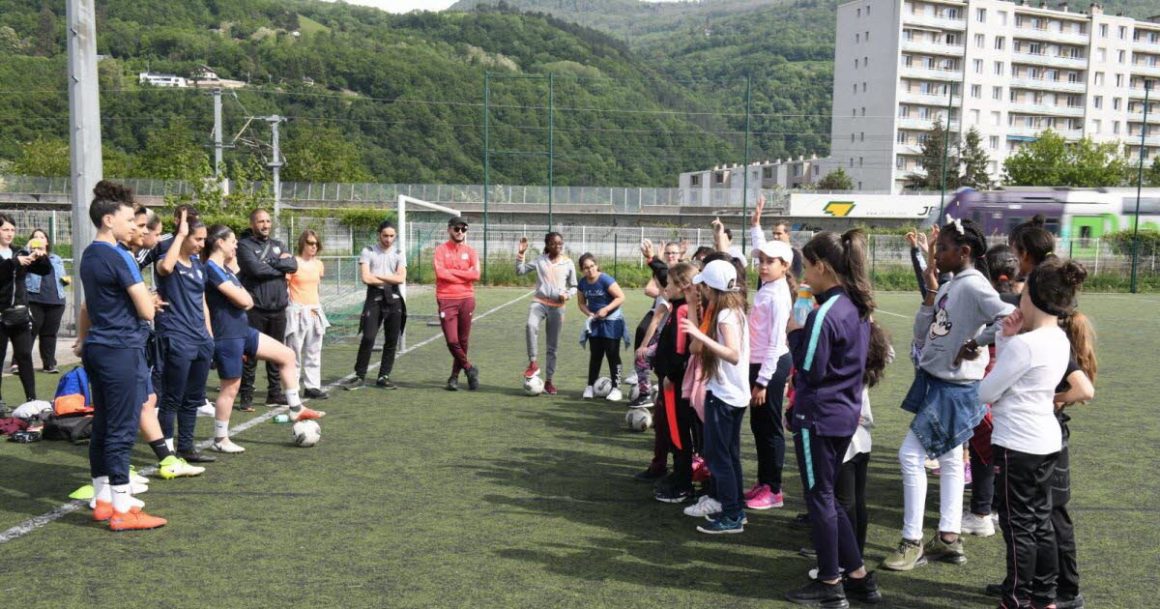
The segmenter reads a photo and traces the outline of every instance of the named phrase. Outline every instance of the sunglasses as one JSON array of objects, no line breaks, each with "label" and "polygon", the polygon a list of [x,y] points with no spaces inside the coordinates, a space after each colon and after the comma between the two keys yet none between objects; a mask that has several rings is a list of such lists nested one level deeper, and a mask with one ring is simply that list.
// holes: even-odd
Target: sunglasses
[{"label": "sunglasses", "polygon": [[468,227],[464,226],[456,226],[451,228],[452,232],[465,233],[468,231]]},{"label": "sunglasses", "polygon": [[317,246],[319,242],[315,241],[307,241],[306,240],[305,245],[312,246]]}]

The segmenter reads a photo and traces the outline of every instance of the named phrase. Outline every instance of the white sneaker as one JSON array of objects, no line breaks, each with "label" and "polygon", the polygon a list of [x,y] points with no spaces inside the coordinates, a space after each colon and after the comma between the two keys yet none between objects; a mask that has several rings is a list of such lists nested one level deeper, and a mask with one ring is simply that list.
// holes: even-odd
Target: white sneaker
[{"label": "white sneaker", "polygon": [[149,489],[148,485],[130,481],[130,491],[132,495],[142,494],[148,491]]},{"label": "white sneaker", "polygon": [[205,417],[211,417],[215,416],[216,410],[215,405],[207,400],[206,403],[201,406],[197,408],[197,415]]},{"label": "white sneaker", "polygon": [[132,484],[143,485],[149,485],[149,479],[136,473],[132,471],[130,473],[130,481]]},{"label": "white sneaker", "polygon": [[231,439],[227,437],[220,442],[214,442],[211,447],[213,451],[224,453],[235,454],[244,452],[245,448],[233,443]]},{"label": "white sneaker", "polygon": [[158,468],[159,474],[163,479],[173,479],[179,477],[187,477],[198,476],[205,472],[205,467],[192,465],[175,455],[171,455],[160,463]]},{"label": "white sneaker", "polygon": [[723,508],[721,503],[708,495],[704,495],[696,504],[688,506],[684,509],[684,514],[688,516],[701,518],[705,516],[722,512]]},{"label": "white sneaker", "polygon": [[968,513],[962,517],[961,526],[961,532],[967,534],[983,537],[993,536],[995,532],[994,524],[989,516],[979,516],[972,513]]},{"label": "white sneaker", "polygon": [[594,398],[594,390],[593,386],[589,385],[585,389],[581,398],[587,400]]},{"label": "white sneaker", "polygon": [[997,513],[993,513],[990,515],[990,519],[994,527],[995,526],[999,526],[999,517]]},{"label": "white sneaker", "polygon": [[619,389],[614,387],[610,392],[606,398],[609,401],[614,402],[618,402],[622,401],[623,397],[622,393]]}]

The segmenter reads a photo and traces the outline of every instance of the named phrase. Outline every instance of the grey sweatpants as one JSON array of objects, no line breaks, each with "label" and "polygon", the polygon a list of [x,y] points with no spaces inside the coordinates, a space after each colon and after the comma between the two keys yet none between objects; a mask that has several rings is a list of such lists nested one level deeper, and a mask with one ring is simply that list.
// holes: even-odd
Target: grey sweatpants
[{"label": "grey sweatpants", "polygon": [[564,307],[551,307],[538,302],[532,302],[530,306],[526,329],[527,349],[529,360],[538,360],[538,335],[541,322],[546,319],[547,344],[546,379],[552,379],[555,372],[559,339],[564,319]]}]

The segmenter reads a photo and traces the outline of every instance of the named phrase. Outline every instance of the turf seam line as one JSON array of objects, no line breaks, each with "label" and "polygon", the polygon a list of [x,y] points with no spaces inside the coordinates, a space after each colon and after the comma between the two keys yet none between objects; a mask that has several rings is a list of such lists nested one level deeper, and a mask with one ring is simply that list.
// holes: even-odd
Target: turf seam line
[{"label": "turf seam line", "polygon": [[[0,545],[24,536],[68,514],[88,507],[87,500],[73,500],[55,508],[48,512],[24,521],[0,533]],[[277,415],[288,411],[288,405],[268,410],[269,411],[235,427],[231,427],[231,434],[240,433],[259,424],[267,421]],[[532,295],[535,291],[529,291],[517,297],[473,317],[473,323]],[[443,336],[442,331],[416,344],[398,352],[396,357],[401,357],[437,340]],[[354,377],[353,372],[326,386],[323,388],[329,390]],[[157,472],[157,466],[140,469],[139,475],[149,476]],[[207,448],[213,443],[211,438],[195,444],[198,450]],[[378,368],[380,363],[373,363],[368,368],[368,373]],[[311,400],[305,399],[304,404]]]}]

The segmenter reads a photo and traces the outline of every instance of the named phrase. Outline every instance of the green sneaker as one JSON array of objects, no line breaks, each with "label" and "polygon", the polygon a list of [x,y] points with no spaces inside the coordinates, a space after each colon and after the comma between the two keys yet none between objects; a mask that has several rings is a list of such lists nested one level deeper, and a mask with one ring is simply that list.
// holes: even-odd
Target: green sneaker
[{"label": "green sneaker", "polygon": [[958,565],[964,564],[967,559],[963,547],[963,543],[961,534],[954,542],[949,543],[943,540],[941,534],[936,534],[925,546],[922,553],[927,557],[933,560],[938,560]]},{"label": "green sneaker", "polygon": [[190,477],[199,475],[205,472],[204,467],[190,465],[186,460],[171,454],[159,463],[158,471],[161,477],[167,480],[179,477]]},{"label": "green sneaker", "polygon": [[912,570],[916,567],[926,563],[926,559],[924,555],[924,550],[921,541],[916,541],[901,539],[896,550],[886,557],[882,564],[882,568],[894,571],[908,571]]}]

